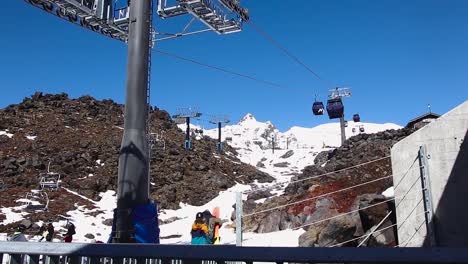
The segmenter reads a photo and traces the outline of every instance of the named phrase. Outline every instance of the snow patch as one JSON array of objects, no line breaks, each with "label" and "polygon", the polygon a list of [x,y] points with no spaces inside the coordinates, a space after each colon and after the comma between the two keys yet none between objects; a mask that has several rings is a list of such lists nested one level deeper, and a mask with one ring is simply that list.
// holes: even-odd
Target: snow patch
[{"label": "snow patch", "polygon": [[382,195],[383,195],[387,198],[391,198],[395,196],[394,189],[393,185],[392,187],[390,187],[383,192],[382,191]]},{"label": "snow patch", "polygon": [[27,139],[32,140],[34,140],[38,137],[36,136],[26,136]]},{"label": "snow patch", "polygon": [[28,214],[27,212],[23,212],[21,211],[23,207],[24,206],[17,206],[19,207],[4,208],[0,208],[0,212],[6,216],[6,217],[7,218],[0,222],[1,225],[7,225],[15,222],[20,221]]},{"label": "snow patch", "polygon": [[3,131],[0,131],[0,136],[4,135],[10,138],[14,137],[13,136],[13,134],[7,132],[9,131],[7,130]]}]

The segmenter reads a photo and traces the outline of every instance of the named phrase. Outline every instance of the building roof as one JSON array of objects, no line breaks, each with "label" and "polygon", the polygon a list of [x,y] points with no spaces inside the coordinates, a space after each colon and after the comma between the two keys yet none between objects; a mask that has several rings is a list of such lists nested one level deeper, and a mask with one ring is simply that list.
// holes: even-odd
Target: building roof
[{"label": "building roof", "polygon": [[440,115],[435,113],[429,112],[424,114],[409,121],[406,127],[411,127],[415,125],[417,123],[422,121],[426,119],[436,119],[440,117]]}]

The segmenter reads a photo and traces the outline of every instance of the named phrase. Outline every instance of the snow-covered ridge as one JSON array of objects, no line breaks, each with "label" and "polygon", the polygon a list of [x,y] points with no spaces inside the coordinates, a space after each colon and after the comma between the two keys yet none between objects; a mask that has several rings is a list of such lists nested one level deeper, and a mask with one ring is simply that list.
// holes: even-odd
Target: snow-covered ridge
[{"label": "snow-covered ridge", "polygon": [[[223,141],[235,148],[239,154],[239,159],[244,162],[250,164],[282,181],[287,180],[296,173],[300,173],[304,167],[314,163],[314,159],[320,152],[338,147],[341,145],[340,127],[339,122],[332,122],[309,128],[296,126],[292,127],[285,132],[280,132],[271,121],[262,122],[257,120],[252,114],[248,113],[236,124],[232,125],[228,125],[222,128]],[[379,124],[348,121],[346,129],[346,134],[347,138],[351,137],[360,133],[375,133],[389,129],[398,129],[402,127],[392,123]],[[204,135],[217,139],[218,135],[217,127],[214,129],[203,129]],[[202,129],[199,125],[190,124],[193,131]],[[186,125],[181,123],[178,127],[185,131]],[[200,139],[199,135],[196,139]]]}]

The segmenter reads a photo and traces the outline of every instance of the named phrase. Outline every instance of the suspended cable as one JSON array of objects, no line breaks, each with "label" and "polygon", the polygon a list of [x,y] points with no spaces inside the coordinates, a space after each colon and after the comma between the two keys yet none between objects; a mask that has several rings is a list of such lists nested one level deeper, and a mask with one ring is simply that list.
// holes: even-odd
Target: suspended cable
[{"label": "suspended cable", "polygon": [[246,217],[251,216],[257,214],[263,213],[276,210],[281,208],[286,207],[297,204],[327,196],[338,193],[353,189],[359,187],[379,181],[392,177],[392,175],[388,175],[390,176],[387,176],[376,179],[362,183],[358,184],[345,188],[335,191],[319,195],[299,201],[286,204],[267,209],[259,211],[258,211],[248,214],[243,215],[243,217]]},{"label": "suspended cable", "polygon": [[193,63],[201,66],[226,73],[247,79],[264,84],[275,87],[289,90],[289,88],[276,83],[270,81],[257,78],[246,74],[240,73],[227,69],[216,66],[210,65],[193,59],[187,58],[174,54],[160,50],[156,49],[152,49],[154,51],[165,56],[171,57],[180,60]]},{"label": "suspended cable", "polygon": [[272,189],[284,184],[291,184],[308,180],[318,178],[332,174],[337,173],[348,170],[365,165],[383,160],[392,157],[391,156],[387,156],[380,158],[352,166],[338,170],[318,175],[305,178],[293,181],[285,181],[277,183],[273,185],[255,189],[256,190],[251,190],[243,192],[244,194],[248,194],[259,191],[264,190]]},{"label": "suspended cable", "polygon": [[[378,233],[382,233],[381,232],[399,225],[403,224],[406,220],[400,223],[396,223],[380,229],[374,231],[368,234],[352,239],[342,242],[335,244],[329,247],[335,247],[343,245],[348,243],[351,242],[365,238],[360,244],[365,242],[367,239],[369,237],[374,234]],[[413,215],[416,216],[423,215],[429,212],[430,211],[424,211],[424,212]],[[359,245],[358,246],[359,248]]]},{"label": "suspended cable", "polygon": [[[401,197],[394,197],[387,199],[377,203],[364,207],[354,210],[350,211],[346,213],[339,214],[325,219],[320,220],[307,224],[297,227],[291,229],[294,230],[300,229],[302,228],[320,223],[330,220],[348,215],[359,212],[359,211],[374,207],[388,202],[396,199]],[[421,190],[417,190],[417,191],[422,192],[422,188]]]},{"label": "suspended cable", "polygon": [[268,34],[264,31],[258,27],[250,20],[246,21],[255,31],[261,35],[270,42],[276,47],[282,51],[294,61],[302,66],[309,72],[319,80],[323,82],[326,86],[330,86],[328,81],[324,79],[320,76],[314,71],[306,64],[286,48],[274,39]]},{"label": "suspended cable", "polygon": [[[411,237],[404,242],[399,244],[400,245],[396,245],[395,248],[400,247],[401,247],[402,244],[404,244],[403,247],[405,247],[412,241],[415,236],[419,231],[424,224],[425,224],[425,220],[423,220],[417,229],[415,227],[415,231]],[[418,238],[423,240],[424,241],[426,239],[423,235],[423,237],[420,237]]]},{"label": "suspended cable", "polygon": [[[371,235],[377,233],[375,232],[380,232],[392,227],[397,226],[401,226],[406,222],[419,206],[420,202],[416,204],[416,205],[411,211],[405,218],[403,221],[393,224],[387,227],[383,228],[379,230],[375,230],[370,233],[366,235],[366,234],[360,237],[346,241],[336,244],[330,247],[333,247],[345,244],[365,237],[359,244],[358,247],[362,245]],[[389,217],[392,212],[389,212],[380,222],[377,226],[376,229],[382,224],[383,224],[385,220]],[[414,215],[415,217],[421,215],[423,215],[429,212],[428,210],[421,213],[416,214]],[[425,188],[420,190],[422,192],[427,189]],[[422,201],[423,197],[419,200]],[[396,206],[396,210],[398,207],[400,206]]]}]

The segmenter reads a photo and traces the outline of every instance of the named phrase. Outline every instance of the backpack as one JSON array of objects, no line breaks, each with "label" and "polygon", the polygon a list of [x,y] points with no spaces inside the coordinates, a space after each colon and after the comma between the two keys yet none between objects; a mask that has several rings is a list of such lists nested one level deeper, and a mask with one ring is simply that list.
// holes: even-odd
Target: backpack
[{"label": "backpack", "polygon": [[210,219],[214,217],[208,210],[206,210],[201,213],[204,220],[204,223],[208,224]]}]

